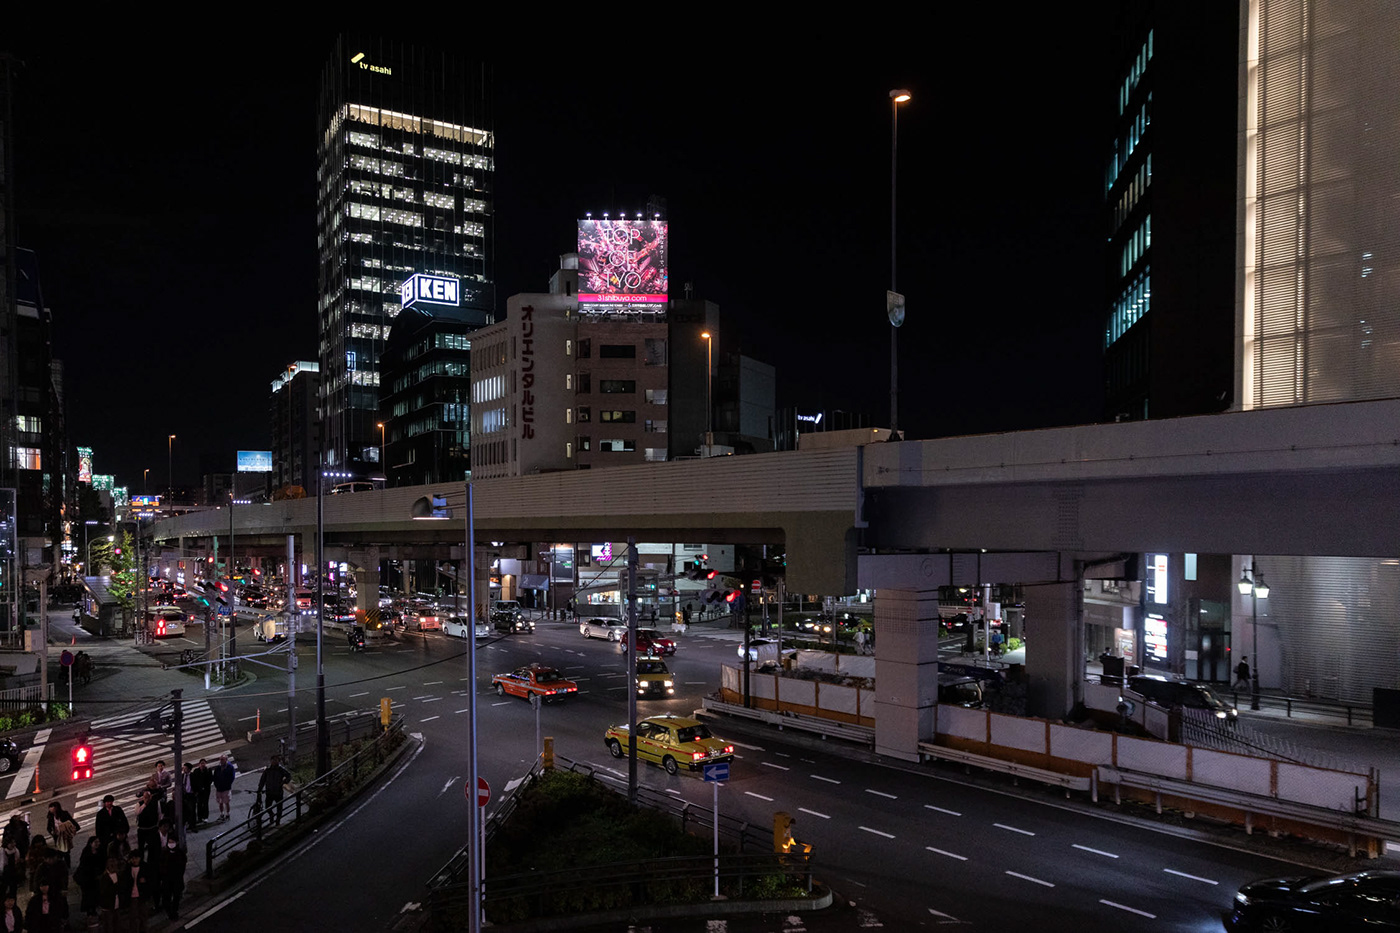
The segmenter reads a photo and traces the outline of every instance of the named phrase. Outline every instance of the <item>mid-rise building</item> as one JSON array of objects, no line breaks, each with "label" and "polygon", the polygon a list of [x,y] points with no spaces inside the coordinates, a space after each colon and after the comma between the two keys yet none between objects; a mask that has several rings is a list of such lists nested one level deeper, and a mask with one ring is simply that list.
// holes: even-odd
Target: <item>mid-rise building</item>
[{"label": "mid-rise building", "polygon": [[318,362],[298,361],[288,365],[287,369],[272,381],[269,414],[272,428],[273,458],[271,482],[274,490],[298,486],[308,495],[316,495],[318,474],[317,467],[323,442],[322,423],[318,415],[321,380]]},{"label": "mid-rise building", "polygon": [[776,371],[774,367],[740,353],[725,352],[717,363],[715,394],[715,419],[716,443],[732,449],[735,454],[765,453],[775,450],[776,414]]},{"label": "mid-rise building", "polygon": [[494,148],[490,70],[443,51],[349,34],[338,40],[322,76],[318,124],[319,359],[327,465],[362,476],[381,475],[381,360],[405,283],[418,273],[458,281],[462,315],[476,325],[490,322],[493,308],[492,239]]}]

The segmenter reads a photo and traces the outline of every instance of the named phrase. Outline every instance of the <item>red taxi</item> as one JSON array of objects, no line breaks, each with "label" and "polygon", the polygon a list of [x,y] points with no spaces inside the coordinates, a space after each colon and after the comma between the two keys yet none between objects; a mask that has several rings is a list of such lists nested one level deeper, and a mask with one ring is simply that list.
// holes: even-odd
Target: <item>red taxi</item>
[{"label": "red taxi", "polygon": [[509,673],[492,675],[492,684],[498,696],[512,695],[527,699],[538,695],[542,701],[559,700],[578,692],[578,684],[566,679],[558,670],[541,664],[535,663]]}]

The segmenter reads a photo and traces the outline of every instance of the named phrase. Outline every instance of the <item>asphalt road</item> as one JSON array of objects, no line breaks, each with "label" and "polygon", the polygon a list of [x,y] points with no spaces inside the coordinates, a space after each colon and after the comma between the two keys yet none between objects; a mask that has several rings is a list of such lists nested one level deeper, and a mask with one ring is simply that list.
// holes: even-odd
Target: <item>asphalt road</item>
[{"label": "asphalt road", "polygon": [[[821,876],[854,906],[840,915],[845,928],[910,929],[950,925],[994,931],[1033,926],[1039,932],[1116,928],[1182,931],[1219,930],[1219,916],[1243,881],[1290,870],[1282,862],[1150,828],[1040,794],[1029,797],[961,780],[955,771],[887,762],[875,766],[867,753],[735,722],[715,728],[738,746],[731,779],[720,791],[720,810],[767,828],[778,809],[796,816],[795,836],[814,845]],[[381,791],[189,925],[200,930],[323,928],[382,931],[423,898],[425,881],[463,844],[466,831],[466,644],[435,633],[405,635],[352,655],[338,631],[326,639],[327,712],[332,715],[376,707],[387,696],[423,745]],[[594,765],[615,780],[626,781],[626,762],[611,759],[601,740],[607,725],[625,720],[629,678],[615,644],[583,639],[573,625],[543,621],[534,635],[513,635],[479,643],[478,672],[480,771],[499,796],[535,759],[536,712],[528,702],[490,693],[490,675],[539,659],[580,682],[581,695],[539,711],[541,733],[555,738],[558,754]],[[676,675],[679,699],[639,702],[639,714],[691,712],[718,681],[718,664],[735,661],[735,640],[695,627],[668,663]],[[260,714],[265,725],[285,719],[286,673],[262,668],[254,685],[204,696],[228,739],[251,728]],[[668,776],[656,766],[639,764],[641,782],[708,809],[712,791],[695,775]],[[315,647],[304,639],[298,646],[297,709],[300,723],[314,719]],[[268,749],[258,745],[239,754],[243,762],[259,766]],[[152,672],[147,680],[189,685],[188,675]],[[46,769],[66,766],[57,747],[46,758]],[[734,922],[731,931],[767,929]],[[179,653],[174,642],[159,649]]]}]

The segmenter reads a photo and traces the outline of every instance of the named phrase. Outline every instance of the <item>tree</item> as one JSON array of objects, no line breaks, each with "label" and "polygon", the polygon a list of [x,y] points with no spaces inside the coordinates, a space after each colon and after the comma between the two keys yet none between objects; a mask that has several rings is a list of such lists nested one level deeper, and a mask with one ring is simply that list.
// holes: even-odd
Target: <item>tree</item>
[{"label": "tree", "polygon": [[124,610],[131,611],[135,609],[135,598],[144,582],[137,579],[135,546],[130,531],[123,529],[119,546],[104,539],[101,544],[108,550],[103,560],[99,561],[96,543],[94,541],[94,566],[105,563],[112,568],[110,576],[109,591]]}]

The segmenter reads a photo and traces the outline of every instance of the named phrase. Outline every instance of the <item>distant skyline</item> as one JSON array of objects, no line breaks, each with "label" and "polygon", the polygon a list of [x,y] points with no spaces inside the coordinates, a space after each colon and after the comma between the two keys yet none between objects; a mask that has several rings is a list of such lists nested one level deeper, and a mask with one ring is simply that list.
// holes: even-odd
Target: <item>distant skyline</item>
[{"label": "distant skyline", "polygon": [[[1095,421],[1100,417],[1104,281],[1102,181],[1112,105],[1113,19],[1097,9],[1032,13],[1019,21],[965,11],[944,24],[965,46],[880,60],[872,54],[786,59],[715,48],[617,57],[568,49],[497,61],[496,311],[517,292],[543,291],[586,211],[641,211],[653,193],[668,201],[672,295],[687,285],[722,308],[721,345],[777,366],[779,404],[867,412],[879,425],[888,422],[889,344],[883,293],[889,286],[890,88],[912,90],[899,118],[899,290],[907,295],[908,319],[901,331],[900,425],[917,438]],[[335,37],[330,29],[267,35],[220,31],[194,47],[129,40],[118,63],[96,43],[37,31],[5,48],[24,62],[15,100],[18,244],[37,251],[55,325],[55,353],[65,363],[70,441],[95,449],[95,470],[139,491],[145,467],[154,493],[166,484],[166,438],[174,432],[174,482],[194,486],[204,473],[232,470],[236,450],[270,447],[270,383],[290,361],[316,360],[315,117],[319,70]]]}]

